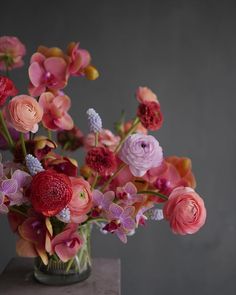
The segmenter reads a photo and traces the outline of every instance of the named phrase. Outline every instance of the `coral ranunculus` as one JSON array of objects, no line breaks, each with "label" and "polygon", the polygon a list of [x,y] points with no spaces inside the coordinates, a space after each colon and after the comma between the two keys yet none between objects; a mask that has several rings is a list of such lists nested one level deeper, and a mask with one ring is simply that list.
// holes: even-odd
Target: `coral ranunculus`
[{"label": "coral ranunculus", "polygon": [[147,87],[138,87],[137,91],[136,92],[136,96],[137,100],[141,103],[155,101],[153,102],[158,102],[156,94],[153,92],[152,91],[152,90]]},{"label": "coral ranunculus", "polygon": [[72,198],[72,189],[71,182],[68,176],[64,175],[65,174],[58,173],[52,170],[46,170],[41,172],[40,172],[33,177],[30,188],[30,198],[33,207],[35,211],[41,213],[46,216],[53,216],[57,214],[64,208],[68,205]]},{"label": "coral ranunculus", "polygon": [[42,120],[43,112],[42,108],[40,106],[37,101],[33,97],[26,95],[18,95],[20,96],[16,96],[9,102],[8,109],[9,118],[11,123],[16,130],[21,132],[26,133],[30,131],[34,133],[38,132],[38,123]]},{"label": "coral ranunculus", "polygon": [[49,129],[52,130],[68,130],[72,129],[74,125],[73,121],[71,117],[67,112],[71,106],[71,102],[70,98],[66,95],[62,95],[54,96],[54,94],[50,92],[45,92],[40,96],[39,101],[40,106],[42,107],[44,112],[42,120],[44,126]]},{"label": "coral ranunculus", "polygon": [[69,178],[71,179],[73,194],[72,198],[69,204],[68,205],[69,210],[70,208],[71,220],[72,222],[76,223],[80,223],[86,220],[87,219],[87,215],[86,215],[90,210],[92,206],[92,194],[90,188],[90,184],[81,177],[73,177]]},{"label": "coral ranunculus", "polygon": [[206,211],[203,199],[191,188],[187,187],[179,187],[174,189],[170,195],[168,201],[165,203],[163,211],[165,218],[170,222],[170,226],[173,232],[176,234],[184,235],[189,234],[193,234],[197,232],[205,223],[206,217]]}]

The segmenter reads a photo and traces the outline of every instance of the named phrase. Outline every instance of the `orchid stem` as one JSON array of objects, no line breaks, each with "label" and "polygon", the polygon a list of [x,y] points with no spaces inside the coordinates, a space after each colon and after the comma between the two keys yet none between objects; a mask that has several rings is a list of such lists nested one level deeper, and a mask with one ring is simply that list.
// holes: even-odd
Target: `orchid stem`
[{"label": "orchid stem", "polygon": [[67,265],[66,272],[70,272],[69,271],[74,261],[74,258],[70,259]]},{"label": "orchid stem", "polygon": [[4,133],[4,137],[6,138],[9,145],[12,150],[14,146],[14,143],[8,129],[6,124],[1,110],[0,111],[0,124],[2,128],[2,132]]},{"label": "orchid stem", "polygon": [[21,144],[24,157],[25,158],[27,154],[27,152],[25,144],[24,134],[22,133],[20,133],[20,140]]},{"label": "orchid stem", "polygon": [[136,129],[138,124],[140,123],[140,119],[137,117],[136,117],[131,127],[123,138],[120,142],[118,146],[116,147],[115,152],[116,153],[118,153],[123,144],[129,135],[131,135]]},{"label": "orchid stem", "polygon": [[52,139],[52,134],[51,130],[47,129],[48,135],[48,137],[51,141]]},{"label": "orchid stem", "polygon": [[157,196],[165,200],[168,200],[168,197],[165,195],[158,192],[152,191],[147,191],[149,190],[145,191],[146,190],[137,192],[137,194],[148,194]]},{"label": "orchid stem", "polygon": [[25,213],[13,207],[9,207],[9,211],[17,213],[22,215],[26,217],[27,217],[29,216]]},{"label": "orchid stem", "polygon": [[101,191],[103,192],[112,181],[123,169],[123,168],[127,166],[128,165],[124,163],[120,165],[120,166],[114,174],[109,178],[107,182],[104,182],[106,183],[102,186]]},{"label": "orchid stem", "polygon": [[94,189],[97,183],[98,177],[98,173],[96,173],[95,176],[92,186],[92,189]]}]

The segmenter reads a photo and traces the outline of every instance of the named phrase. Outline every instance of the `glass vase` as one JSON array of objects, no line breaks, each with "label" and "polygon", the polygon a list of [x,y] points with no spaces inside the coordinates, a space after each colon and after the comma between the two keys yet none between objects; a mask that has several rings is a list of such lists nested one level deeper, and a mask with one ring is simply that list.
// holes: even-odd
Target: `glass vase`
[{"label": "glass vase", "polygon": [[86,280],[90,276],[91,270],[91,258],[90,243],[91,225],[87,224],[79,227],[79,232],[84,241],[83,245],[80,249],[75,257],[65,263],[61,261],[58,257],[52,256],[49,257],[48,265],[44,265],[40,257],[36,257],[34,265],[34,276],[37,281],[44,284],[49,285],[67,285],[77,283]]}]

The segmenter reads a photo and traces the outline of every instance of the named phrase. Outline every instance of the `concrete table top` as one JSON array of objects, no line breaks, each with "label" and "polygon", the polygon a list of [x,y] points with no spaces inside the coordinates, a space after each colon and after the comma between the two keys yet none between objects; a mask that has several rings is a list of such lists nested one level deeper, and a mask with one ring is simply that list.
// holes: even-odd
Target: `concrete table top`
[{"label": "concrete table top", "polygon": [[120,259],[111,259],[97,258],[93,259],[92,274],[87,280],[76,284],[64,286],[49,286],[43,285],[35,281],[33,277],[33,259],[25,258],[13,258],[0,276],[0,294],[7,295],[120,295]]}]

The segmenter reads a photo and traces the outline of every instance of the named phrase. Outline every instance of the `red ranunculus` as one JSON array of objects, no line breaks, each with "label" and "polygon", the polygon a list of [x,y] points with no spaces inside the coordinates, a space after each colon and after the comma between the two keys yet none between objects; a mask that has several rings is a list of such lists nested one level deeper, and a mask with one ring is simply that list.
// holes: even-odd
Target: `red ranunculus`
[{"label": "red ranunculus", "polygon": [[152,101],[146,101],[142,103],[141,103],[138,108],[137,115],[139,118],[143,126],[148,129],[153,131],[161,128],[163,121],[163,116],[160,109],[160,105],[158,102]]},{"label": "red ranunculus", "polygon": [[8,78],[4,76],[0,76],[0,106],[4,105],[4,104],[9,96],[13,96],[17,95],[18,92],[13,82]]},{"label": "red ranunculus", "polygon": [[30,189],[30,197],[33,207],[35,211],[41,213],[46,216],[53,216],[57,214],[64,208],[65,208],[72,198],[72,187],[71,182],[68,176],[64,175],[65,174],[58,173],[52,170],[45,170],[35,175],[33,178]]}]

